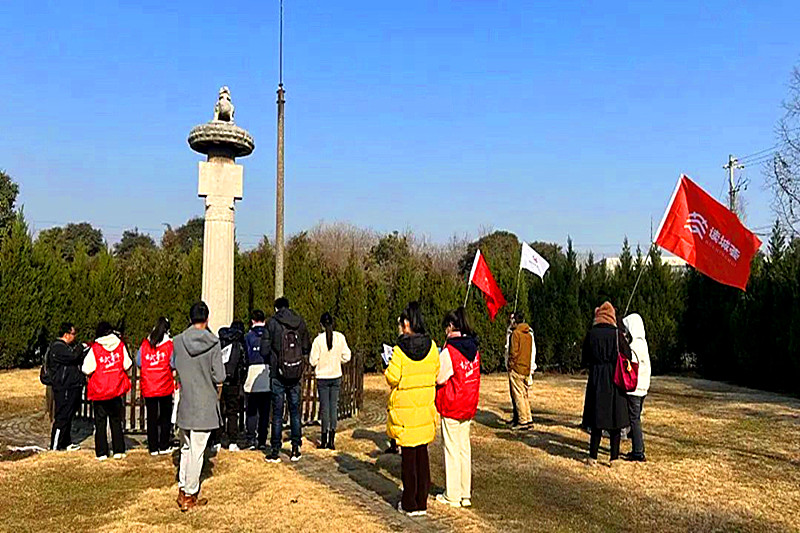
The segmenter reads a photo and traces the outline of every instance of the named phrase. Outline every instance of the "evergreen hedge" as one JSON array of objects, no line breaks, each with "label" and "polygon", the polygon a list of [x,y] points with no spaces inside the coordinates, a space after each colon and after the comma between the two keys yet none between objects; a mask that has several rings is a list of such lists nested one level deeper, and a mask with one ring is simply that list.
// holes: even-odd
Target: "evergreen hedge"
[{"label": "evergreen hedge", "polygon": [[[581,341],[591,323],[593,309],[606,299],[623,310],[639,273],[643,274],[629,311],[643,315],[655,372],[668,372],[693,367],[705,376],[771,389],[796,391],[800,376],[800,239],[788,242],[776,225],[766,253],[756,256],[747,293],[723,286],[691,270],[676,271],[661,263],[659,251],[632,251],[626,240],[622,246],[620,266],[611,272],[592,260],[580,262],[571,244],[531,243],[552,265],[543,280],[525,271],[521,273],[518,306],[535,329],[539,368],[567,372],[579,370]],[[397,316],[408,301],[421,301],[429,328],[438,344],[444,340],[440,322],[446,311],[463,304],[467,277],[477,247],[481,249],[509,304],[490,322],[481,293],[473,288],[467,307],[479,335],[485,372],[502,370],[507,317],[513,306],[521,243],[513,233],[497,231],[472,242],[453,242],[443,246],[430,245],[403,234],[378,235],[345,226],[325,226],[293,236],[286,245],[286,294],[313,331],[322,312],[331,311],[354,350],[364,355],[368,370],[381,370],[380,345],[395,341]],[[130,344],[138,344],[161,314],[170,318],[175,334],[187,325],[189,306],[201,296],[202,239],[180,236],[183,228],[170,232],[159,247],[140,239],[142,246],[124,246],[124,253],[112,254],[105,246],[93,251],[80,242],[64,251],[52,232],[34,243],[20,211],[0,241],[0,368],[38,363],[31,359],[31,346],[43,326],[53,333],[61,320],[73,320],[82,339],[90,339],[96,323],[103,318],[120,327]],[[246,322],[252,309],[271,310],[273,296],[274,250],[265,239],[257,249],[235,253],[235,316]]]}]

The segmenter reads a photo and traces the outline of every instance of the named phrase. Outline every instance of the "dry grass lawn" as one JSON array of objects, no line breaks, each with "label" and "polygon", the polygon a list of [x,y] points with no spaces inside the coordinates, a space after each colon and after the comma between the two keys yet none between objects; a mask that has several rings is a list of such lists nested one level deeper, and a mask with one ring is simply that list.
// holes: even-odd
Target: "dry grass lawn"
[{"label": "dry grass lawn", "polygon": [[[648,463],[590,467],[583,464],[589,437],[578,428],[585,380],[581,377],[537,376],[532,391],[534,427],[526,432],[511,431],[501,422],[510,416],[506,381],[500,375],[484,377],[480,409],[473,428],[473,510],[446,510],[431,502],[434,515],[468,517],[473,523],[493,526],[500,531],[800,531],[800,400],[701,380],[682,378],[655,378],[645,405],[644,424]],[[182,515],[175,505],[175,469],[169,457],[154,458],[136,449],[124,461],[95,462],[91,449],[71,454],[46,453],[17,461],[0,461],[0,531],[300,531],[385,531],[386,523],[319,483],[309,480],[287,463],[267,465],[258,453],[222,453],[210,464],[203,490],[212,500],[207,507]],[[381,420],[387,394],[381,376],[366,377],[366,409],[357,422],[340,432],[336,462],[351,473],[349,477],[388,501],[397,496],[400,458],[379,453],[386,443]],[[41,408],[41,388],[35,371],[0,372],[0,419]],[[444,486],[441,445],[438,436],[430,451],[435,491]],[[316,439],[318,427],[305,432]]]},{"label": "dry grass lawn", "polygon": [[[601,457],[606,463],[593,468],[582,463],[588,452],[588,436],[579,427],[586,378],[555,375],[537,376],[531,393],[535,427],[522,433],[507,429],[501,420],[511,418],[506,379],[499,375],[484,377],[479,411],[472,432],[473,458],[473,512],[501,530],[550,531],[800,531],[800,400],[698,379],[657,377],[645,403],[644,426],[648,463],[621,463],[608,467],[608,441],[604,439]],[[362,461],[372,462],[394,480],[399,476],[399,460],[375,454],[374,441],[381,441],[378,426],[374,433],[357,429],[347,448]],[[430,451],[434,485],[444,487],[441,441],[437,439]],[[386,401],[385,383],[378,376],[367,379],[368,398],[373,402]],[[623,442],[623,451],[628,451],[630,444]]]},{"label": "dry grass lawn", "polygon": [[0,371],[0,420],[14,416],[18,416],[42,411],[45,405],[44,396],[44,388],[40,383],[38,377],[38,369],[29,369],[27,370],[20,370]]}]

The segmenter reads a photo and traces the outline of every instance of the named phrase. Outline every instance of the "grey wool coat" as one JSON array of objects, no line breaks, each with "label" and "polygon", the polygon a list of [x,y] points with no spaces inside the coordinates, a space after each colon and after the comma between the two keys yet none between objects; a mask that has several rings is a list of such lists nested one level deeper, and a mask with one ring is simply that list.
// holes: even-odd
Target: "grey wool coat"
[{"label": "grey wool coat", "polygon": [[180,395],[178,403],[176,424],[181,430],[210,431],[221,427],[221,420],[216,385],[224,382],[226,375],[223,363],[219,339],[208,330],[190,327],[173,339],[174,348],[175,366],[180,383]]}]

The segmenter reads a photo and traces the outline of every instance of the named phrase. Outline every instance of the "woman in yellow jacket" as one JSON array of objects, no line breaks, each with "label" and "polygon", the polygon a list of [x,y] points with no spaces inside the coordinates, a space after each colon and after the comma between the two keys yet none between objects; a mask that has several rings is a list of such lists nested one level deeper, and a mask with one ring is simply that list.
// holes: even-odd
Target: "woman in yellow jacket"
[{"label": "woman in yellow jacket", "polygon": [[435,432],[436,409],[434,405],[436,380],[440,365],[437,346],[426,333],[421,311],[417,302],[410,302],[399,318],[398,325],[400,335],[385,373],[386,380],[391,388],[389,400],[387,435],[395,440],[401,448],[401,460],[403,491],[402,499],[397,509],[416,517],[426,514],[428,493],[430,488],[430,472],[427,445],[434,440]]}]

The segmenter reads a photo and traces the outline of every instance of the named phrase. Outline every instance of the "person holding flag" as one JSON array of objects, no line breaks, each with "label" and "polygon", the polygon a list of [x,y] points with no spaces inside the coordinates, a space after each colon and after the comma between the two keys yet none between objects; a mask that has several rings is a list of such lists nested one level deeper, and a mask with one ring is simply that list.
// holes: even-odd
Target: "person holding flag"
[{"label": "person holding flag", "polygon": [[529,389],[532,383],[532,376],[535,369],[535,346],[532,328],[524,321],[524,314],[520,311],[514,311],[511,315],[509,325],[509,332],[507,369],[509,379],[510,393],[513,411],[511,426],[515,429],[524,429],[532,426],[532,419],[529,396]]}]

